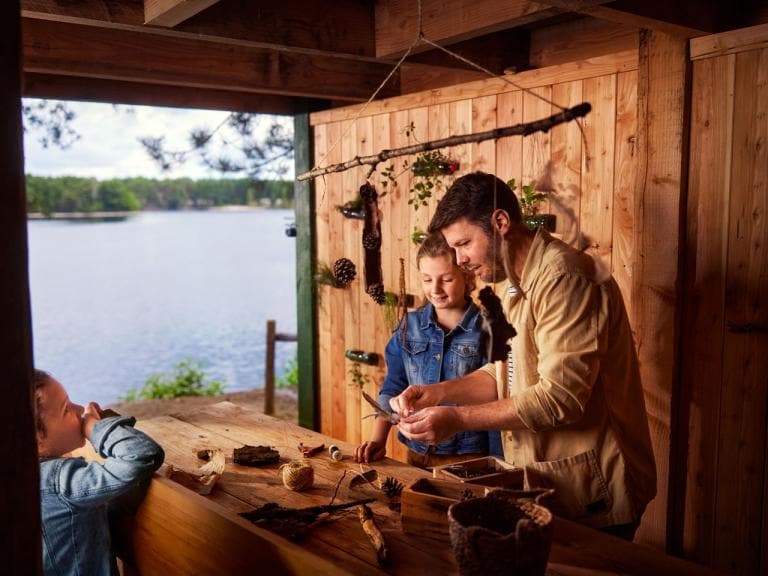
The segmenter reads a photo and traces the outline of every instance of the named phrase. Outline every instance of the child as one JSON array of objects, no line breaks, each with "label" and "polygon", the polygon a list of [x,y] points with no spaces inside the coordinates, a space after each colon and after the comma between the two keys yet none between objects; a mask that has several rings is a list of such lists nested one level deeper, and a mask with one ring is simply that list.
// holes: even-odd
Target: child
[{"label": "child", "polygon": [[[89,403],[85,408],[71,402],[63,386],[45,371],[34,370],[34,397],[38,452],[40,463],[40,481],[44,569],[46,574],[118,575],[115,558],[112,551],[108,519],[111,504],[149,477],[162,464],[164,457],[163,449],[146,435],[133,428],[135,418],[116,416],[102,418],[99,404]],[[84,445],[87,437],[95,449],[106,461],[87,463],[83,458],[70,458],[63,455]]]},{"label": "child", "polygon": [[[385,409],[389,409],[389,399],[398,395],[411,384],[431,384],[465,375],[482,366],[486,362],[479,352],[481,316],[470,296],[473,286],[472,279],[456,264],[455,253],[444,241],[442,234],[438,233],[425,238],[417,254],[417,266],[421,275],[422,288],[427,302],[419,309],[407,314],[407,333],[401,334],[402,326],[397,328],[385,350],[387,373],[377,401]],[[423,442],[409,440],[398,433],[399,440],[408,446],[408,463],[422,467],[446,464],[488,454],[501,455],[499,432],[462,432],[430,448]],[[372,438],[356,448],[355,461],[368,463],[383,458],[386,452],[386,442],[391,424],[383,418],[376,418]]]}]

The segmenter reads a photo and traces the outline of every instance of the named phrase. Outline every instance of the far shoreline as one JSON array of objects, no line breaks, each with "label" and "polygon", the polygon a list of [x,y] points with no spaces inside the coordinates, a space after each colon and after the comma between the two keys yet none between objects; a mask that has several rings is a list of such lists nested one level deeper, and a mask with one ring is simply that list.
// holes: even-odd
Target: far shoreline
[{"label": "far shoreline", "polygon": [[27,220],[123,220],[143,213],[156,212],[182,213],[187,212],[258,212],[268,210],[292,210],[293,207],[268,208],[263,206],[221,205],[222,206],[200,207],[197,208],[193,207],[175,210],[149,209],[133,211],[105,211],[83,212],[55,212],[48,214],[40,212],[27,212]]}]

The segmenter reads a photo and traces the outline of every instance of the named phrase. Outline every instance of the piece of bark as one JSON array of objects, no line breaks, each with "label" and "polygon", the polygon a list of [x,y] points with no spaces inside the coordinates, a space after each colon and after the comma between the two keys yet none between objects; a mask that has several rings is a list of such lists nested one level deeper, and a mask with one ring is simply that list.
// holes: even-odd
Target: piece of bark
[{"label": "piece of bark", "polygon": [[233,461],[237,464],[248,466],[262,466],[277,463],[280,457],[279,451],[267,446],[254,446],[246,445],[240,448],[235,448],[233,452]]},{"label": "piece of bark", "polygon": [[376,524],[373,512],[366,504],[362,504],[357,507],[358,515],[360,521],[363,529],[371,542],[376,552],[377,558],[377,562],[381,565],[385,564],[388,559],[388,549],[385,541],[383,535]]},{"label": "piece of bark", "polygon": [[318,446],[311,447],[303,445],[304,444],[299,442],[298,449],[304,457],[311,457],[321,452],[325,449],[325,445],[321,444]]}]

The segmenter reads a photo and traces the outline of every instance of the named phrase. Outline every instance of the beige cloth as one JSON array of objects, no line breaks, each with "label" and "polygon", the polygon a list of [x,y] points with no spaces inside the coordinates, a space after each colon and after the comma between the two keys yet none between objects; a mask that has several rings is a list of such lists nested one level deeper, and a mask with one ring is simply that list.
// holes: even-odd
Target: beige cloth
[{"label": "beige cloth", "polygon": [[510,297],[508,280],[496,287],[508,318],[519,334],[511,341],[514,375],[508,383],[506,361],[481,367],[496,379],[500,398],[513,397],[519,416],[528,430],[501,432],[506,461],[525,469],[526,487],[554,487],[558,493],[555,513],[597,527],[637,522],[656,491],[656,473],[639,370],[630,327],[618,285],[609,275],[602,283],[596,280],[595,263],[589,256],[576,251],[539,228],[526,260],[520,284],[522,292]]}]

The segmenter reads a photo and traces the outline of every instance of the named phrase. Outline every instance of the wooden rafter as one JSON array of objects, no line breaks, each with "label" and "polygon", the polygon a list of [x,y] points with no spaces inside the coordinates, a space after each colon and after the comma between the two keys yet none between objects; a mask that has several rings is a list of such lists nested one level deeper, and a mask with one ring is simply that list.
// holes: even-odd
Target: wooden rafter
[{"label": "wooden rafter", "polygon": [[[199,38],[224,39],[233,44],[242,41],[248,43],[258,42],[264,47],[279,50],[309,51],[314,53],[372,60],[374,56],[374,31],[373,8],[356,0],[335,0],[329,3],[274,0],[261,0],[242,2],[217,2],[198,17],[182,22],[172,29],[165,30],[170,34],[191,34]],[[22,0],[22,14],[28,18],[48,19],[103,27],[132,26],[137,31],[152,31],[154,27],[144,25],[144,13],[141,1],[111,0],[79,0],[75,3],[56,0]]]},{"label": "wooden rafter", "polygon": [[174,27],[218,2],[220,0],[144,0],[144,13],[145,23],[165,27]]},{"label": "wooden rafter", "polygon": [[[431,40],[442,45],[448,45],[497,31],[530,23],[560,14],[564,10],[525,0],[512,0],[505,2],[494,0],[478,0],[471,2],[460,0],[422,0],[422,20],[424,33]],[[412,0],[382,0],[376,3],[376,55],[380,58],[400,57],[411,45],[418,34],[418,4]],[[414,53],[430,50],[429,46],[423,44],[414,48]]]},{"label": "wooden rafter", "polygon": [[[74,76],[176,86],[337,100],[350,102],[366,100],[391,70],[391,64],[323,56],[305,52],[275,51],[253,43],[231,43],[196,38],[192,35],[171,34],[159,29],[138,31],[130,27],[114,25],[110,28],[37,19],[24,17],[24,72]],[[398,94],[399,88],[396,77],[382,92],[382,96]]]}]

